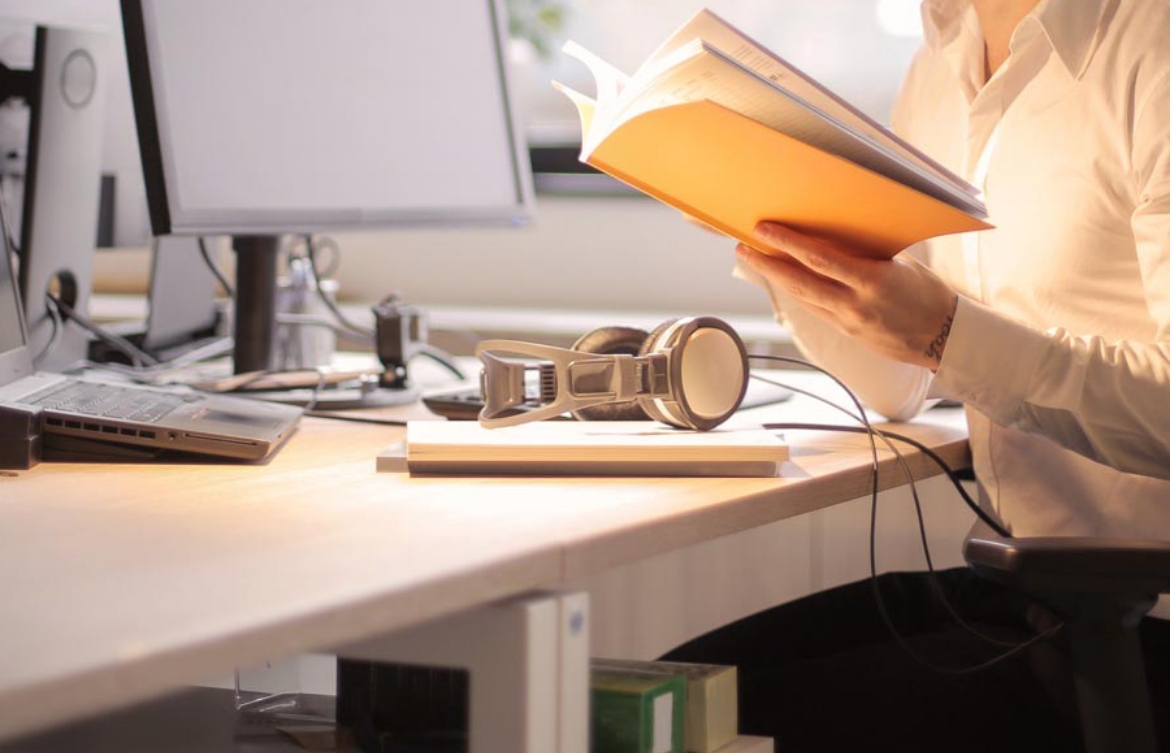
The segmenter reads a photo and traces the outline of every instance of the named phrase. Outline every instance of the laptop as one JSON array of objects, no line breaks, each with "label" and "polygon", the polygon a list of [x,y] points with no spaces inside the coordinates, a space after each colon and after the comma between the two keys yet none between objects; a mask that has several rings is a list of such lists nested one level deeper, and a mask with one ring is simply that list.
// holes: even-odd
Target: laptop
[{"label": "laptop", "polygon": [[[11,254],[0,245],[3,262],[0,266],[0,467],[27,467],[39,459],[82,460],[145,460],[175,453],[191,453],[210,457],[255,460],[268,456],[293,433],[302,413],[296,407],[217,395],[174,391],[138,385],[34,371],[21,304],[13,274]],[[39,441],[39,455],[30,448]]]}]

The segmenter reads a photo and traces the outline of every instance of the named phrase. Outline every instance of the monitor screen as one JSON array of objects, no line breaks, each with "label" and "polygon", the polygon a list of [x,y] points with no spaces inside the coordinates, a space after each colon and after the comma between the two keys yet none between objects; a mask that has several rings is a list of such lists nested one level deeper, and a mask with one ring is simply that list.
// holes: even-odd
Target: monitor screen
[{"label": "monitor screen", "polygon": [[480,0],[123,0],[123,21],[152,222],[156,234],[277,233],[412,223],[429,224],[524,220],[531,204],[530,171],[504,76],[505,21],[498,1]]}]

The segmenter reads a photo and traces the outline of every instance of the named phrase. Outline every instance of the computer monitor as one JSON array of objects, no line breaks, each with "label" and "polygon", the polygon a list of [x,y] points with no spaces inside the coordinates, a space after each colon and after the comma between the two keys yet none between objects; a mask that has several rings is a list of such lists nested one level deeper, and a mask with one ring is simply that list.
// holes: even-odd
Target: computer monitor
[{"label": "computer monitor", "polygon": [[122,0],[122,18],[151,222],[156,235],[232,234],[237,252],[236,371],[263,369],[270,365],[277,240],[282,233],[346,230],[407,224],[522,223],[529,219],[532,200],[530,169],[505,74],[506,23],[501,0],[199,0]]},{"label": "computer monitor", "polygon": [[[22,181],[20,233],[20,283],[31,342],[42,357],[39,366],[49,369],[60,369],[86,356],[88,334],[76,327],[64,327],[55,309],[63,305],[71,311],[86,313],[98,217],[103,121],[110,41],[106,33],[93,29],[38,26],[35,32],[35,51],[31,69],[10,68],[0,61],[0,101],[16,100],[27,104],[29,115]],[[50,305],[47,296],[52,293],[61,304]]]},{"label": "computer monitor", "polygon": [[[137,141],[133,119],[124,47],[121,43],[120,12],[116,0],[73,0],[66,2],[23,1],[0,12],[0,64],[14,71],[34,71],[37,27],[85,30],[104,33],[110,38],[106,47],[106,65],[100,74],[104,84],[104,121],[100,127],[101,178],[96,242],[97,248],[142,248],[150,245],[150,230]],[[22,213],[27,173],[36,170],[36,164],[28,164],[29,126],[34,117],[32,103],[12,99],[0,105],[0,174],[8,210],[11,237],[20,239],[22,232]]]}]

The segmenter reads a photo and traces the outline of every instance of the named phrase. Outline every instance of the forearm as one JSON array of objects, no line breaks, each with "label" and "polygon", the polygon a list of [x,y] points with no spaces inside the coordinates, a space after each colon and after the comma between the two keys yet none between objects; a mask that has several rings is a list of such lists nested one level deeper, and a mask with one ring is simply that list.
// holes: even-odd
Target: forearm
[{"label": "forearm", "polygon": [[964,401],[999,424],[1042,435],[1072,451],[1125,472],[1170,479],[1170,343],[1107,342],[1098,337],[1075,337],[1060,329],[1046,332],[1037,331],[969,300],[961,299],[945,354],[935,380],[935,391]]}]

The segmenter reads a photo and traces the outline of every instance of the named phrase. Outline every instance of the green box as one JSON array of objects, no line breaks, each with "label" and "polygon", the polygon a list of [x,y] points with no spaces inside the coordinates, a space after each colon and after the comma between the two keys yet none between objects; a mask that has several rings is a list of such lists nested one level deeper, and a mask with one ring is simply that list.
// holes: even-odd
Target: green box
[{"label": "green box", "polygon": [[684,728],[686,689],[686,679],[683,675],[604,667],[594,667],[591,672],[592,728],[592,753],[684,753]]},{"label": "green box", "polygon": [[735,740],[738,734],[738,701],[736,668],[732,666],[673,662],[596,659],[593,667],[624,671],[640,671],[683,675],[687,682],[684,745],[686,753],[713,753]]}]

